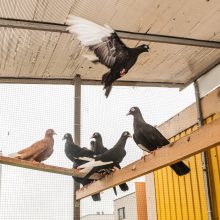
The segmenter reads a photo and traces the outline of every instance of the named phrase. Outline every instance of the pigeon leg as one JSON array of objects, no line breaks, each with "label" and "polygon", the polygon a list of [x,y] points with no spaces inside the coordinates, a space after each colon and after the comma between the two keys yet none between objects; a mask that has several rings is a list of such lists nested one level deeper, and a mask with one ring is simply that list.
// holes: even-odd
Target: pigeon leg
[{"label": "pigeon leg", "polygon": [[152,150],[154,151],[151,151],[151,153],[154,157],[156,153],[156,150]]},{"label": "pigeon leg", "polygon": [[175,142],[171,142],[169,145],[169,147],[172,147],[174,143]]},{"label": "pigeon leg", "polygon": [[142,157],[141,155],[141,160],[144,160],[145,163],[145,160],[148,155],[143,155]]},{"label": "pigeon leg", "polygon": [[125,75],[126,73],[126,71],[124,67],[120,72],[120,75],[121,77]]}]

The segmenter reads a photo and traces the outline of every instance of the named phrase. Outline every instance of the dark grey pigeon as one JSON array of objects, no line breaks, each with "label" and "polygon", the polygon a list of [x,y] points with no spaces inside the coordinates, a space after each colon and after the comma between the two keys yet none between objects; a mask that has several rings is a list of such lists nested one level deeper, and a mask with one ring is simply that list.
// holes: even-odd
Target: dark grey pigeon
[{"label": "dark grey pigeon", "polygon": [[[150,152],[169,144],[170,143],[156,128],[145,122],[143,118],[139,108],[137,107],[132,107],[128,113],[127,115],[133,115],[134,117],[133,125],[134,127],[134,131],[133,138],[135,142],[141,149],[150,153]],[[169,166],[174,170],[177,175],[181,176],[186,174],[190,172],[190,168],[183,162],[181,161],[171,165]]]},{"label": "dark grey pigeon", "polygon": [[[96,132],[91,136],[93,137],[90,137],[95,139],[95,141],[93,145],[93,150],[96,156],[97,155],[102,154],[106,152],[107,150],[108,152],[108,149],[104,147],[101,134],[97,132]],[[130,189],[129,188],[127,184],[125,183],[120,184],[119,186],[122,191],[126,191]],[[116,167],[119,169],[121,169],[120,164],[116,164]],[[114,192],[117,196],[117,192],[115,187],[114,190]],[[109,166],[110,170],[112,167],[111,163]]]},{"label": "dark grey pigeon", "polygon": [[82,172],[87,173],[87,177],[92,172],[94,168],[101,166],[109,165],[106,167],[110,167],[110,163],[112,168],[116,166],[117,167],[122,161],[126,154],[125,147],[126,141],[128,137],[131,137],[130,133],[126,131],[124,132],[123,132],[120,138],[117,143],[113,147],[102,154],[98,155],[91,161],[87,163],[80,166],[78,167],[80,168]]},{"label": "dark grey pigeon", "polygon": [[[73,163],[73,168],[76,169],[81,165],[87,162],[88,162],[88,160],[86,161],[83,159],[84,157],[89,158],[93,158],[94,154],[94,152],[86,148],[82,148],[75,144],[73,141],[72,135],[70,133],[66,133],[63,138],[63,140],[66,140],[65,147],[65,153],[68,159],[72,161]],[[85,186],[93,182],[93,180],[86,178],[73,177],[74,180],[79,183]],[[92,195],[93,202],[94,201],[99,201],[101,200],[100,193],[99,193]]]},{"label": "dark grey pigeon", "polygon": [[113,82],[125,75],[132,67],[136,62],[138,57],[141,53],[149,51],[149,46],[145,44],[139,46],[135,48],[130,48],[125,45],[118,36],[116,32],[110,27],[108,25],[102,26],[82,18],[75,16],[69,16],[67,22],[69,26],[67,29],[70,33],[76,34],[77,37],[83,45],[88,47],[92,51],[93,51],[96,57],[89,55],[83,56],[92,61],[99,62],[109,68],[110,70],[102,76],[102,84],[104,84],[105,94],[106,98],[110,93]]}]

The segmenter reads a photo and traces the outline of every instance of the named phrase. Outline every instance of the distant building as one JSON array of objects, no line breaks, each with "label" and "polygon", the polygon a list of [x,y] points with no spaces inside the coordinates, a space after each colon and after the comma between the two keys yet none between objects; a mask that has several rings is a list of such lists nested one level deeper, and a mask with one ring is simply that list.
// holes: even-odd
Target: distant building
[{"label": "distant building", "polygon": [[[115,220],[146,220],[147,218],[147,214],[146,195],[145,182],[138,182],[134,184],[136,189],[135,192],[127,195],[118,199],[114,200],[114,208]],[[103,220],[105,220],[104,217]]]},{"label": "distant building", "polygon": [[81,217],[80,220],[114,220],[115,218],[114,219],[114,214],[105,214],[102,212],[99,213],[99,212],[96,214],[89,214]]}]

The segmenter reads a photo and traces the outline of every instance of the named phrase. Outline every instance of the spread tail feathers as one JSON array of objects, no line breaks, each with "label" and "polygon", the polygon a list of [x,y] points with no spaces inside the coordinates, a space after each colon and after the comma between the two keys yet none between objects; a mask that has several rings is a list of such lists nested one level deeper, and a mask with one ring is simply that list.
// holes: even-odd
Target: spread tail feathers
[{"label": "spread tail feathers", "polygon": [[129,188],[127,184],[125,183],[121,184],[119,186],[122,191],[126,191],[130,189]]},{"label": "spread tail feathers", "polygon": [[95,194],[91,196],[94,202],[95,201],[101,201],[101,198],[100,193],[96,193],[98,194]]},{"label": "spread tail feathers", "polygon": [[184,162],[180,161],[180,162],[170,165],[170,167],[174,170],[177,175],[181,176],[186,174],[190,172],[190,169]]},{"label": "spread tail feathers", "polygon": [[19,158],[20,156],[20,154],[16,153],[12,153],[8,155],[8,157],[13,158]]}]

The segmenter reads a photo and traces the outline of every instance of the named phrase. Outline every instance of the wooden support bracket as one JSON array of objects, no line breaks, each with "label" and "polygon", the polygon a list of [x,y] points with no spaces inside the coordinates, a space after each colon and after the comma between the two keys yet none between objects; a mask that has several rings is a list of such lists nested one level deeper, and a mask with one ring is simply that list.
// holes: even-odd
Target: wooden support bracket
[{"label": "wooden support bracket", "polygon": [[113,175],[104,177],[104,178],[91,184],[87,189],[83,190],[79,190],[77,193],[77,200],[81,199],[99,192],[103,191],[112,187],[144,175],[184,159],[201,152],[207,150],[220,144],[220,118],[211,123],[203,126],[203,127],[195,131],[191,134],[182,138],[179,140],[156,151],[155,155],[151,154],[147,156],[143,159],[136,161],[128,165],[122,169],[115,172]]},{"label": "wooden support bracket", "polygon": [[[79,177],[83,178],[86,174],[82,173],[81,174],[78,170],[74,169],[65,168],[56,166],[48,165],[41,163],[35,163],[28,161],[18,159],[14,158],[4,157],[6,156],[0,156],[0,163],[3,164],[19,167],[31,169],[41,171],[59,174],[71,176]],[[90,178],[96,180],[100,179],[102,177],[99,175],[95,174],[90,177]]]}]

